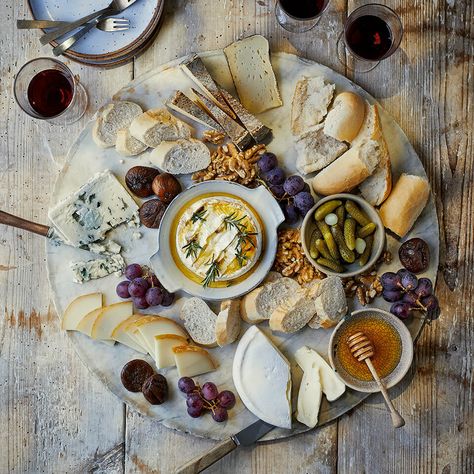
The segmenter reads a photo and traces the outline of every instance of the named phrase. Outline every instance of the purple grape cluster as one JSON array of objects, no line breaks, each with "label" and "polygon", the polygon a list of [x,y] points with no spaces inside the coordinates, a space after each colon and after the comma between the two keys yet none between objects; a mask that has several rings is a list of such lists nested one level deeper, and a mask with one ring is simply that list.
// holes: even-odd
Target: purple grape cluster
[{"label": "purple grape cluster", "polygon": [[393,303],[389,311],[400,319],[407,319],[410,315],[412,311],[423,311],[428,319],[432,320],[438,318],[440,310],[438,301],[436,297],[433,293],[433,283],[427,278],[422,278],[418,279],[415,275],[406,269],[401,269],[396,272],[386,272],[381,277],[381,283],[383,288],[382,297],[387,301]]},{"label": "purple grape cluster", "polygon": [[123,299],[131,298],[134,304],[137,309],[144,309],[155,306],[170,306],[174,300],[174,294],[169,292],[162,286],[157,277],[153,274],[149,268],[135,263],[127,266],[124,273],[127,279],[119,283],[116,288],[116,292],[119,297]]},{"label": "purple grape cluster", "polygon": [[178,388],[182,393],[186,394],[186,400],[187,412],[191,417],[196,418],[200,417],[206,410],[210,411],[213,419],[217,422],[225,422],[228,418],[228,411],[235,406],[236,400],[234,393],[228,390],[219,392],[217,386],[211,382],[204,383],[202,387],[195,383],[193,379],[189,377],[183,377],[178,380]]},{"label": "purple grape cluster", "polygon": [[309,185],[305,182],[301,176],[297,175],[286,177],[283,169],[279,167],[277,158],[274,153],[267,152],[262,154],[257,164],[262,179],[277,200],[279,201],[286,219],[287,223],[292,224],[296,223],[300,217],[304,217],[314,205],[314,199],[310,191]]}]

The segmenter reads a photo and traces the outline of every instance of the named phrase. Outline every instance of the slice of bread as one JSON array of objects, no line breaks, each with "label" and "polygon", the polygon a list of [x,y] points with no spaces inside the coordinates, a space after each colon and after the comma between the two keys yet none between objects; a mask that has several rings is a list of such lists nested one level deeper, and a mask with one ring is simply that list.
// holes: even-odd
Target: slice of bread
[{"label": "slice of bread", "polygon": [[324,124],[319,124],[308,130],[299,136],[295,143],[296,147],[297,155],[296,165],[299,172],[303,174],[308,174],[323,169],[344,153],[348,147],[346,144],[324,134]]},{"label": "slice of bread", "polygon": [[317,194],[328,195],[339,193],[348,192],[357,186],[373,173],[381,158],[382,152],[379,142],[374,140],[367,140],[352,147],[335,161],[328,166],[313,178],[312,187]]},{"label": "slice of bread", "polygon": [[380,160],[373,174],[361,183],[359,186],[361,193],[368,202],[375,206],[382,204],[388,197],[392,188],[392,184],[391,161],[387,145],[383,136],[379,114],[377,105],[368,106],[366,117],[356,141],[363,141],[365,137],[378,142],[380,151]]},{"label": "slice of bread", "polygon": [[260,35],[254,35],[231,44],[224,49],[229,67],[240,101],[249,112],[253,114],[257,114],[273,108],[281,106],[283,104],[278,87],[275,75],[270,61],[268,40]]},{"label": "slice of bread", "polygon": [[269,321],[269,325],[272,330],[287,333],[293,333],[303,328],[315,315],[315,306],[313,300],[308,297],[304,289],[300,289],[288,299],[281,303],[272,313]]},{"label": "slice of bread", "polygon": [[146,145],[130,135],[129,128],[118,130],[117,135],[115,147],[117,152],[122,155],[127,157],[134,156],[140,154],[147,149],[147,145]]},{"label": "slice of bread", "polygon": [[216,336],[216,315],[201,298],[193,297],[185,301],[181,309],[180,316],[184,323],[184,326],[195,343],[209,347],[213,347],[217,345]]},{"label": "slice of bread", "polygon": [[274,271],[270,271],[267,275],[264,280],[264,283],[268,283],[273,282],[283,277],[281,274],[281,273]]},{"label": "slice of bread", "polygon": [[262,291],[257,295],[255,303],[257,313],[264,319],[269,319],[275,309],[301,289],[300,285],[293,279],[286,277],[282,277],[270,283],[263,285]]},{"label": "slice of bread", "polygon": [[138,116],[142,114],[142,108],[136,103],[128,101],[116,101],[105,106],[99,110],[96,121],[93,128],[92,135],[94,142],[99,146],[103,148],[113,147],[116,143],[117,135],[118,130],[128,128],[134,119]]},{"label": "slice of bread", "polygon": [[261,286],[256,288],[247,294],[241,299],[240,304],[240,315],[244,321],[250,324],[257,324],[265,320],[265,318],[261,317],[257,310],[256,304],[256,300],[259,293],[263,290],[263,286]]},{"label": "slice of bread", "polygon": [[300,135],[321,122],[326,115],[334,94],[335,88],[335,84],[326,83],[322,76],[310,77],[305,76],[298,81],[296,85],[292,103],[291,122],[292,133],[297,136]]},{"label": "slice of bread", "polygon": [[241,329],[240,306],[240,302],[237,298],[233,300],[226,300],[221,302],[220,311],[217,316],[215,328],[216,338],[217,344],[221,347],[232,343],[238,338]]},{"label": "slice of bread", "polygon": [[316,291],[317,297],[313,298],[313,302],[316,313],[313,318],[309,321],[308,325],[313,329],[322,328],[329,328],[337,324],[347,312],[347,302],[342,281],[339,277],[331,276],[320,281]]},{"label": "slice of bread", "polygon": [[324,133],[329,136],[341,141],[352,142],[358,135],[365,118],[366,110],[366,106],[365,102],[359,95],[352,92],[342,92],[336,96],[333,106],[327,115],[324,125]]},{"label": "slice of bread", "polygon": [[205,168],[209,165],[211,160],[209,148],[202,142],[193,138],[187,140],[183,139],[175,141],[162,141],[160,145],[155,148],[149,156],[150,161],[162,170],[172,174],[187,174],[195,172]]},{"label": "slice of bread", "polygon": [[175,117],[163,108],[159,108],[149,110],[138,116],[134,119],[130,126],[130,134],[135,138],[150,147],[154,148],[160,145],[161,141],[169,141],[181,139],[187,139],[191,137],[191,130],[189,126]]},{"label": "slice of bread", "polygon": [[398,236],[403,237],[408,233],[428,202],[430,191],[430,186],[427,180],[422,177],[406,174],[402,174],[396,184],[388,199],[382,204],[379,213],[385,227],[395,232]]}]

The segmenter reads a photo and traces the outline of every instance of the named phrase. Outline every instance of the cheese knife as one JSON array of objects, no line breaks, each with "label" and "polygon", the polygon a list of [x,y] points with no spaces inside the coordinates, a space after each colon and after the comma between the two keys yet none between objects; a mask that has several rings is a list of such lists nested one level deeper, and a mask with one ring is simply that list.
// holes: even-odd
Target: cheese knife
[{"label": "cheese knife", "polygon": [[176,474],[195,474],[201,472],[231,452],[239,446],[250,446],[274,428],[276,427],[261,420],[260,419],[242,430],[238,433],[223,441],[210,450],[196,457],[176,470]]}]

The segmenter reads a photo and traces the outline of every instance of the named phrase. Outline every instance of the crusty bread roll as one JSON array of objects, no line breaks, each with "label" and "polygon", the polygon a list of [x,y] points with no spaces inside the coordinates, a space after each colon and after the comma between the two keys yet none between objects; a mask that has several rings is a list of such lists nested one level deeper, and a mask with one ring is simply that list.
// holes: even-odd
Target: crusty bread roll
[{"label": "crusty bread roll", "polygon": [[257,297],[262,290],[263,286],[256,288],[242,298],[240,302],[240,315],[244,321],[250,324],[257,324],[265,320],[259,313],[257,309],[256,304]]},{"label": "crusty bread roll", "polygon": [[428,181],[424,178],[412,175],[402,174],[396,184],[388,198],[382,205],[379,212],[380,216],[385,227],[391,230],[401,237],[405,236],[421,213],[426,205],[430,194],[430,187]]},{"label": "crusty bread roll", "polygon": [[365,179],[372,174],[380,159],[380,146],[378,142],[373,140],[367,140],[358,145],[351,148],[336,160],[315,176],[312,182],[313,189],[317,194],[328,195],[349,191],[358,185]]},{"label": "crusty bread roll", "polygon": [[233,300],[226,300],[221,303],[220,311],[217,316],[215,330],[217,344],[221,347],[232,343],[238,338],[241,328],[240,305],[240,299],[235,299]]},{"label": "crusty bread roll", "polygon": [[303,328],[314,316],[316,312],[314,302],[308,298],[304,289],[300,289],[277,307],[273,311],[269,320],[269,325],[271,330],[286,333],[293,333]]},{"label": "crusty bread roll", "polygon": [[129,128],[117,130],[117,134],[115,147],[117,152],[122,155],[128,157],[137,155],[141,153],[147,149],[146,145],[130,135]]},{"label": "crusty bread roll", "polygon": [[366,110],[364,101],[359,95],[352,92],[342,92],[336,96],[333,106],[326,118],[324,128],[324,133],[329,136],[341,141],[352,142],[358,134],[364,120]]}]

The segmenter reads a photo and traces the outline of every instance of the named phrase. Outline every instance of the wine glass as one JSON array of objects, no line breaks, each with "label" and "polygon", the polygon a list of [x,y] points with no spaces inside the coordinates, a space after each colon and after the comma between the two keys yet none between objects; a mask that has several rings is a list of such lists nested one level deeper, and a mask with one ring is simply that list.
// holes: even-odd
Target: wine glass
[{"label": "wine glass", "polygon": [[383,60],[392,55],[399,47],[403,34],[403,27],[399,16],[389,7],[379,4],[369,4],[360,7],[353,11],[346,20],[343,30],[339,36],[337,43],[337,53],[339,61],[351,71],[360,72],[368,72],[372,70]]},{"label": "wine glass", "polygon": [[35,119],[45,120],[56,125],[67,125],[75,122],[81,118],[85,112],[88,102],[87,94],[84,88],[68,67],[58,60],[51,58],[38,58],[28,62],[20,69],[15,78],[14,85],[14,92],[15,100],[22,110]]},{"label": "wine glass", "polygon": [[329,4],[329,0],[277,0],[275,11],[275,15],[280,25],[281,26],[288,31],[298,33],[309,31],[311,29],[317,24]]}]

